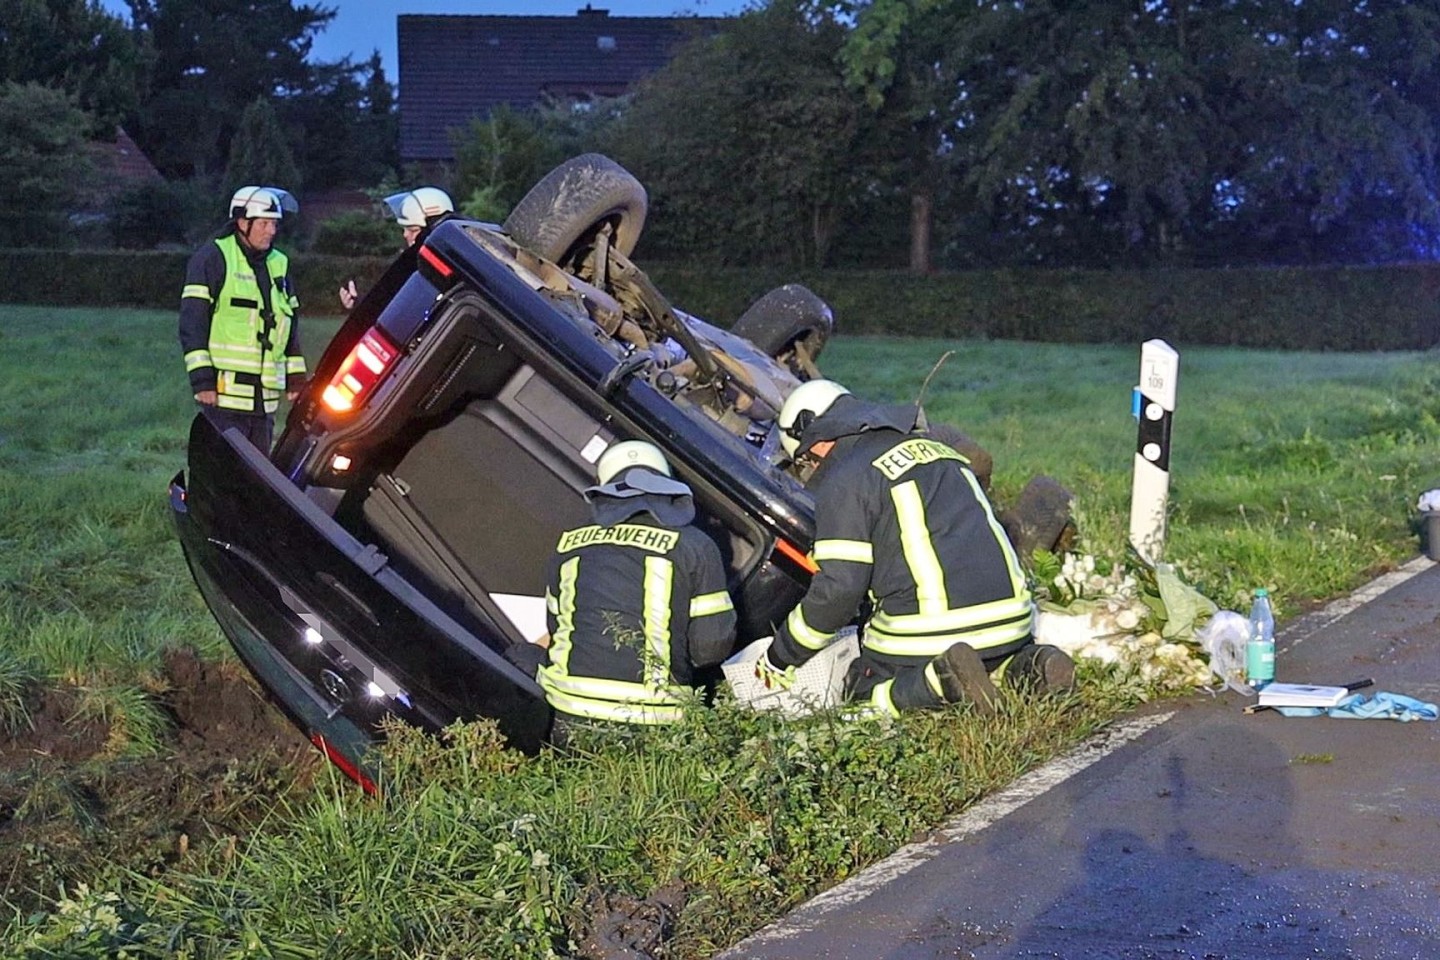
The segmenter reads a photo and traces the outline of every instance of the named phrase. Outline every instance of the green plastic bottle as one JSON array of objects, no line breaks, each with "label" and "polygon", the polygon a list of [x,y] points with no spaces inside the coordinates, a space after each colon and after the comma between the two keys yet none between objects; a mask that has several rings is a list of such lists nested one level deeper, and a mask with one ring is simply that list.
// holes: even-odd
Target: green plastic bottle
[{"label": "green plastic bottle", "polygon": [[1254,591],[1254,598],[1249,618],[1249,636],[1246,648],[1246,678],[1249,685],[1258,689],[1273,681],[1275,676],[1275,658],[1274,619],[1267,589],[1259,588]]}]

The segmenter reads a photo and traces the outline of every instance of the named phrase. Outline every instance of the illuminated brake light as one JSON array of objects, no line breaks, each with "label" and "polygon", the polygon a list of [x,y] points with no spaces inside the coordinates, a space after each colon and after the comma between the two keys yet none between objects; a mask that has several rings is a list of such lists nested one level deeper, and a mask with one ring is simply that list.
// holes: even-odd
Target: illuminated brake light
[{"label": "illuminated brake light", "polygon": [[776,538],[776,552],[783,555],[813,575],[819,571],[818,564],[808,555],[796,546],[781,538]]},{"label": "illuminated brake light", "polygon": [[383,373],[387,362],[376,355],[372,348],[362,340],[355,349],[357,359],[369,370],[375,374]]},{"label": "illuminated brake light", "polygon": [[378,328],[371,328],[361,338],[346,357],[322,394],[322,402],[334,412],[347,412],[356,408],[375,388],[399,354],[399,350],[383,334]]}]

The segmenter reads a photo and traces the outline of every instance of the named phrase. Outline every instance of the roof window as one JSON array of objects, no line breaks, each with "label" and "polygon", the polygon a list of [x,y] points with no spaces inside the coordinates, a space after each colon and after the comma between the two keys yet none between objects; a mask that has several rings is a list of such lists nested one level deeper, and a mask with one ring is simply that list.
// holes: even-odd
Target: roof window
[{"label": "roof window", "polygon": [[601,35],[596,38],[597,48],[603,52],[613,52],[617,47],[615,36]]}]

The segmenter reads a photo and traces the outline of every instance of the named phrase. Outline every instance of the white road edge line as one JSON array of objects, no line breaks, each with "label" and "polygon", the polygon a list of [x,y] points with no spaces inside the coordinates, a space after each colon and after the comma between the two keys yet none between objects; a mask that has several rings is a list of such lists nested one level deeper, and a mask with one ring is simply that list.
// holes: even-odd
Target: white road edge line
[{"label": "white road edge line", "polygon": [[1118,721],[1064,755],[1021,776],[1013,784],[980,801],[925,840],[902,847],[893,854],[803,904],[777,922],[762,929],[719,955],[723,957],[744,957],[746,949],[774,940],[783,940],[815,929],[830,911],[859,902],[883,886],[935,857],[945,845],[958,841],[984,829],[1174,716],[1172,711]]},{"label": "white road edge line", "polygon": [[[831,911],[863,900],[883,885],[906,874],[935,856],[944,845],[974,835],[1175,715],[1173,711],[1124,720],[1109,727],[1065,755],[1027,773],[1002,791],[982,800],[926,840],[900,848],[895,853],[796,908],[780,920],[760,930],[718,955],[717,960],[744,957],[747,949],[814,930]],[[1358,608],[1431,568],[1435,562],[1422,555],[1320,609],[1289,624],[1280,635],[1291,648]]]},{"label": "white road edge line", "polygon": [[1347,596],[1333,601],[1321,609],[1298,619],[1282,630],[1279,639],[1284,641],[1288,648],[1293,648],[1331,624],[1366,604],[1434,566],[1435,562],[1424,556],[1419,556],[1391,572],[1381,575]]}]

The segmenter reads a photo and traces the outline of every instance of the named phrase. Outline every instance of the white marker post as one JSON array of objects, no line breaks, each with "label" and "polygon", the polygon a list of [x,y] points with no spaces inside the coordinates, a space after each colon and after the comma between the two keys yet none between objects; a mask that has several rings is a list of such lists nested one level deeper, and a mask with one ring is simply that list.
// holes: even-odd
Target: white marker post
[{"label": "white marker post", "polygon": [[1132,398],[1132,411],[1139,423],[1134,468],[1130,522],[1130,540],[1140,556],[1153,565],[1159,561],[1165,540],[1169,482],[1171,430],[1178,376],[1178,353],[1162,339],[1152,339],[1142,344],[1140,380]]}]

